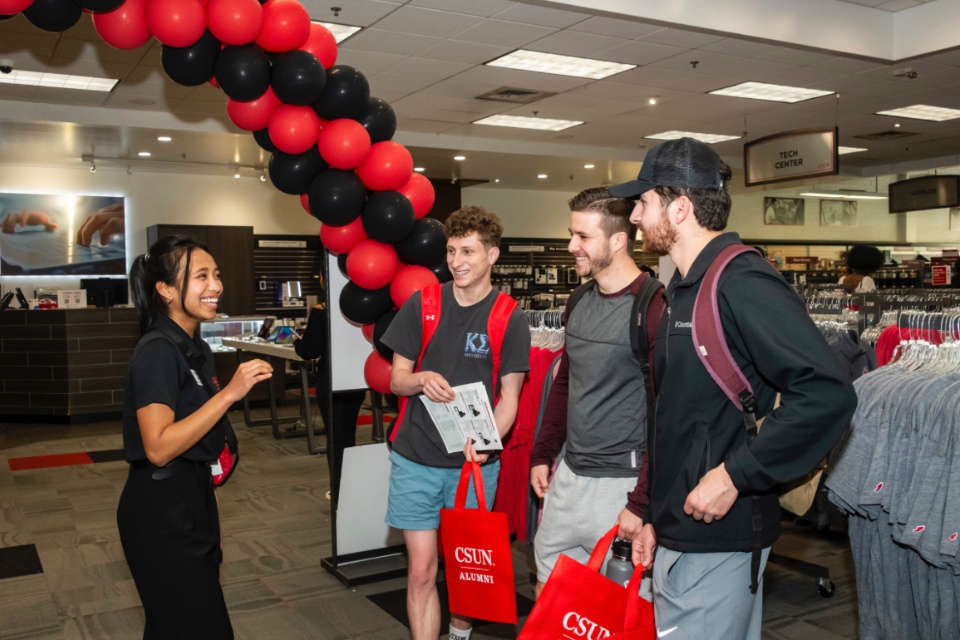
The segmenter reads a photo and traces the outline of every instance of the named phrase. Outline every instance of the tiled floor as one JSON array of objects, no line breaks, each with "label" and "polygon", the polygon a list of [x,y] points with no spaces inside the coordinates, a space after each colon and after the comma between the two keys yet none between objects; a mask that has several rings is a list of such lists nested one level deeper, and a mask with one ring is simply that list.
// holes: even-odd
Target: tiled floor
[{"label": "tiled floor", "polygon": [[[0,581],[0,639],[138,639],[142,635],[143,614],[122,553],[115,522],[115,509],[126,474],[126,463],[118,462],[11,472],[6,460],[13,457],[114,449],[121,447],[118,422],[76,427],[8,426],[0,432],[0,547],[35,544],[45,572]],[[328,482],[325,457],[308,455],[303,439],[274,441],[266,427],[237,427],[243,454],[241,466],[220,495],[224,535],[222,582],[238,639],[401,639],[407,637],[406,629],[364,596],[402,588],[403,578],[349,589],[321,568],[319,560],[330,552],[329,504],[324,497]],[[771,565],[765,576],[764,639],[775,640],[857,638],[855,579],[847,543],[824,540],[790,526],[776,548],[779,552],[829,566],[838,592],[831,600],[819,596],[815,582]],[[514,545],[519,589],[532,598],[523,568],[528,567],[524,543]],[[515,630],[499,624],[477,629],[474,638],[515,638]],[[242,425],[241,415],[231,415],[235,425]],[[369,441],[369,432],[361,431],[360,442]]]}]

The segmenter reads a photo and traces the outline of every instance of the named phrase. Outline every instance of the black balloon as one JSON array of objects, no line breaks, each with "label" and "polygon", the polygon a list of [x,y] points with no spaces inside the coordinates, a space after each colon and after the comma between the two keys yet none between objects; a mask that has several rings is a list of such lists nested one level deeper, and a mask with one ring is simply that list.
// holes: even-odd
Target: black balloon
[{"label": "black balloon", "polygon": [[399,413],[399,399],[396,395],[392,394],[383,394],[384,403],[389,410],[394,412]]},{"label": "black balloon", "polygon": [[195,43],[185,48],[178,48],[162,45],[161,52],[161,61],[164,70],[171,79],[179,84],[187,86],[199,86],[209,81],[214,75],[216,61],[221,50],[220,42],[215,38],[209,30],[205,30],[204,35]]},{"label": "black balloon", "polygon": [[46,31],[59,33],[67,30],[74,26],[81,18],[83,12],[82,7],[71,0],[34,0],[30,7],[23,11],[24,16],[35,26]]},{"label": "black balloon", "polygon": [[412,230],[416,221],[414,209],[408,198],[396,191],[380,191],[372,194],[363,208],[362,215],[363,228],[369,237],[380,242],[392,244],[404,239]]},{"label": "black balloon", "polygon": [[349,277],[347,273],[346,266],[347,258],[349,253],[342,253],[337,256],[337,264],[340,271],[344,277]]},{"label": "black balloon", "polygon": [[10,15],[0,14],[0,21],[3,21],[11,19],[16,16]]},{"label": "black balloon", "polygon": [[309,105],[319,99],[326,85],[326,73],[321,63],[312,53],[300,49],[281,53],[273,63],[271,85],[276,95],[283,103],[297,105]]},{"label": "black balloon", "polygon": [[354,172],[335,169],[328,169],[315,177],[311,182],[307,191],[310,209],[314,216],[323,223],[335,226],[342,226],[353,222],[363,211],[366,195],[366,191],[360,179]]},{"label": "black balloon", "polygon": [[124,2],[126,0],[73,0],[80,6],[88,11],[100,13],[113,11],[120,7]]},{"label": "black balloon", "polygon": [[426,217],[416,221],[411,232],[394,246],[399,257],[404,263],[430,267],[445,260],[446,250],[446,241],[443,224],[433,218]]},{"label": "black balloon", "polygon": [[320,155],[315,145],[305,153],[292,155],[277,151],[272,155],[268,165],[268,169],[271,180],[276,188],[285,193],[293,195],[299,195],[307,192],[313,179],[328,167]]},{"label": "black balloon", "polygon": [[329,120],[340,118],[350,118],[358,121],[365,113],[370,95],[370,88],[367,80],[361,72],[353,67],[346,65],[335,65],[326,70],[326,86],[320,98],[311,105],[320,117]]},{"label": "black balloon", "polygon": [[273,153],[279,151],[273,143],[269,136],[269,132],[268,128],[264,128],[253,132],[253,136],[258,145],[265,150]]},{"label": "black balloon", "polygon": [[392,361],[394,352],[387,346],[381,340],[397,313],[397,311],[389,311],[378,319],[375,323],[372,336],[373,346],[380,355],[388,361]]},{"label": "black balloon", "polygon": [[397,119],[394,110],[385,100],[375,97],[371,97],[368,102],[365,114],[360,120],[367,131],[373,144],[391,139],[397,130]]},{"label": "black balloon", "polygon": [[220,87],[230,98],[243,102],[249,102],[262,96],[270,85],[271,71],[270,61],[265,51],[253,43],[240,46],[227,46],[220,52],[215,65],[215,76]]},{"label": "black balloon", "polygon": [[392,309],[393,305],[388,286],[374,290],[365,289],[352,282],[348,282],[341,291],[339,302],[341,311],[348,320],[357,324],[369,324],[373,323],[384,314]]},{"label": "black balloon", "polygon": [[429,268],[437,277],[441,284],[452,280],[453,276],[445,260]]}]

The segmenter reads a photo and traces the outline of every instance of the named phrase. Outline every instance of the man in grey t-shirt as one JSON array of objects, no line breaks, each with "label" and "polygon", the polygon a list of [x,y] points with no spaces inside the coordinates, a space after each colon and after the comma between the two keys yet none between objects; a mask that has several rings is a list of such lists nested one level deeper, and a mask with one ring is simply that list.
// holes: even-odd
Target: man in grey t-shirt
[{"label": "man in grey t-shirt", "polygon": [[[530,331],[524,315],[507,296],[492,288],[491,268],[499,256],[499,245],[503,230],[498,217],[480,207],[466,207],[451,215],[444,226],[447,237],[447,263],[454,279],[440,288],[439,318],[426,317],[422,293],[415,293],[402,307],[381,340],[395,352],[391,380],[391,391],[407,398],[406,406],[391,435],[391,472],[386,523],[403,531],[409,559],[407,608],[412,638],[436,640],[440,630],[440,605],[436,586],[439,509],[452,508],[464,458],[481,462],[486,504],[491,509],[495,494],[500,463],[495,457],[477,453],[471,443],[465,443],[464,451],[450,455],[419,397],[421,393],[434,402],[453,402],[457,397],[452,387],[481,381],[485,386],[492,405],[499,394],[493,414],[501,439],[509,432],[516,416],[521,386],[529,367]],[[451,614],[450,640],[468,640],[471,632],[471,622]],[[498,373],[494,381],[494,330],[503,334]],[[423,325],[428,321],[437,321],[435,332],[423,350]],[[478,506],[472,484],[468,493],[467,508]],[[512,307],[504,327],[494,327],[507,314],[498,311]]]},{"label": "man in grey t-shirt", "polygon": [[[647,498],[645,469],[647,396],[641,364],[632,350],[631,338],[639,319],[632,316],[635,298],[643,280],[652,276],[642,273],[632,257],[636,228],[629,220],[632,202],[610,196],[606,188],[594,188],[582,192],[568,202],[571,212],[569,251],[575,256],[578,275],[592,278],[573,310],[567,307],[565,352],[544,410],[544,419],[531,455],[531,483],[537,495],[544,499],[544,514],[534,542],[538,579],[538,596],[561,552],[585,564],[596,541],[615,524],[619,524],[619,538],[629,540],[640,531]],[[660,295],[655,295],[648,308],[639,311],[647,316],[649,330],[654,333],[665,304]],[[567,450],[552,480],[549,476],[550,468],[564,443]],[[652,338],[648,333],[649,353],[653,350]]]}]

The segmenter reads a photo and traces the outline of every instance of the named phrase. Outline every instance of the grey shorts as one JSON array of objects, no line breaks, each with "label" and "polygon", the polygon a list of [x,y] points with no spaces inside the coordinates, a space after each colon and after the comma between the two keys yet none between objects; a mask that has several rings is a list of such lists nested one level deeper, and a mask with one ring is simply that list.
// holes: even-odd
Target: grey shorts
[{"label": "grey shorts", "polygon": [[586,564],[596,543],[617,521],[619,514],[627,504],[627,495],[636,485],[636,478],[595,478],[576,475],[568,466],[565,461],[561,461],[544,500],[543,516],[534,543],[538,581],[545,582],[562,552],[582,564]]}]

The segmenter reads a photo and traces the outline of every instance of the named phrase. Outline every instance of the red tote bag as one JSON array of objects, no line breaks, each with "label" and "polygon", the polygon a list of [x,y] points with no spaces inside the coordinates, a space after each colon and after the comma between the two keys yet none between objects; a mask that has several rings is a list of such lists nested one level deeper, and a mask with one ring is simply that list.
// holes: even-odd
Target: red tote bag
[{"label": "red tote bag", "polygon": [[[453,509],[441,509],[440,514],[440,529],[450,607],[451,612],[463,617],[513,624],[517,623],[515,586],[507,517],[505,513],[487,512],[480,464],[468,462],[463,467]],[[478,502],[478,509],[465,509],[469,482],[472,474]]]},{"label": "red tote bag", "polygon": [[[598,640],[620,636],[626,630],[639,630],[648,634],[635,637],[640,639],[655,638],[652,604],[640,598],[638,594],[643,567],[638,565],[626,589],[599,573],[605,556],[617,533],[618,527],[614,526],[596,545],[586,566],[565,555],[561,554],[517,640]],[[623,638],[635,638],[629,635]]]}]

